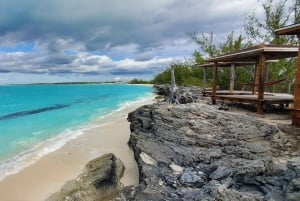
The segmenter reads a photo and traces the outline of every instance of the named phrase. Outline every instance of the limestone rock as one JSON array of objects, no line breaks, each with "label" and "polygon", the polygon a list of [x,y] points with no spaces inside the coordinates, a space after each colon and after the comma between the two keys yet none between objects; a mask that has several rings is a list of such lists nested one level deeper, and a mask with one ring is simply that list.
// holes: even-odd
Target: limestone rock
[{"label": "limestone rock", "polygon": [[[285,133],[276,126],[252,117],[220,110],[215,106],[199,103],[179,105],[171,105],[163,103],[144,106],[129,114],[128,119],[131,123],[131,132],[129,144],[133,149],[139,170],[140,178],[140,184],[135,187],[125,187],[115,200],[129,201],[150,200],[170,200],[179,201],[202,200],[206,201],[225,200],[242,200],[246,201],[267,200],[281,201],[286,200],[300,200],[299,196],[300,156],[298,149],[297,137],[295,133]],[[286,146],[290,141],[290,146]]]},{"label": "limestone rock", "polygon": [[124,171],[124,167],[123,163],[112,154],[106,154],[89,162],[86,166],[83,172],[75,179],[68,182],[62,187],[60,191],[54,194],[47,199],[47,201],[94,201],[103,200],[115,197],[119,191],[121,186],[120,181]]},{"label": "limestone rock", "polygon": [[186,168],[184,172],[181,176],[180,179],[180,183],[187,186],[194,187],[199,187],[203,186],[206,182],[207,181],[205,173],[204,173],[200,171],[195,170],[191,168]]},{"label": "limestone rock", "polygon": [[212,173],[211,173],[209,177],[214,180],[218,180],[222,179],[231,175],[232,173],[231,169],[225,166],[220,166]]}]

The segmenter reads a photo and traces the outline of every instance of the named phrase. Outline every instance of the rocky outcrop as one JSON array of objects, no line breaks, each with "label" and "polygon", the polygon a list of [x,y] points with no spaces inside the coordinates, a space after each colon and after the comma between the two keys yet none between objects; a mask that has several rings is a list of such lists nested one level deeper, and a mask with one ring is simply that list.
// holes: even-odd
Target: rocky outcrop
[{"label": "rocky outcrop", "polygon": [[46,200],[48,201],[93,201],[106,200],[110,199],[115,196],[119,192],[120,188],[120,179],[124,171],[124,167],[123,163],[112,154],[106,154],[89,162],[86,166],[82,174],[81,174],[74,180],[69,181],[62,187],[60,191],[54,194]]},{"label": "rocky outcrop", "polygon": [[162,85],[154,85],[153,88],[155,89],[155,93],[158,95],[167,96],[170,94],[170,85],[166,85],[160,84]]},{"label": "rocky outcrop", "polygon": [[215,107],[204,104],[170,105],[162,103],[144,106],[129,114],[128,119],[131,123],[131,135],[129,143],[133,149],[140,173],[140,185],[125,187],[116,200],[158,200],[194,200],[213,201],[217,200],[240,201],[248,201],[269,200],[275,201],[286,200],[293,201],[300,200],[300,176],[299,131],[287,126],[277,127],[245,115],[241,115],[219,110]]}]

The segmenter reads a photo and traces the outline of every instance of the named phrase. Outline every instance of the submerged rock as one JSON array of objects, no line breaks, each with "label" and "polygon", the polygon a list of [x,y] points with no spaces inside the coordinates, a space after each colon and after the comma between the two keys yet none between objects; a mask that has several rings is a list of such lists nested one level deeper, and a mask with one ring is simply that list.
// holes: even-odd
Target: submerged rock
[{"label": "submerged rock", "polygon": [[293,140],[297,138],[292,134],[286,134],[276,127],[255,118],[219,110],[215,107],[203,104],[170,105],[163,103],[144,106],[129,114],[128,119],[131,123],[131,134],[129,144],[133,149],[140,173],[140,185],[125,187],[116,200],[173,200],[204,200],[208,201],[223,200],[233,201],[282,200],[300,200],[299,190],[300,170],[299,172],[300,163],[298,143]]},{"label": "submerged rock", "polygon": [[54,194],[47,199],[47,201],[92,201],[107,200],[115,197],[121,188],[120,179],[122,176],[124,171],[124,167],[123,163],[112,154],[106,154],[89,162],[86,166],[83,172],[74,180],[69,181],[62,187],[60,191]]}]

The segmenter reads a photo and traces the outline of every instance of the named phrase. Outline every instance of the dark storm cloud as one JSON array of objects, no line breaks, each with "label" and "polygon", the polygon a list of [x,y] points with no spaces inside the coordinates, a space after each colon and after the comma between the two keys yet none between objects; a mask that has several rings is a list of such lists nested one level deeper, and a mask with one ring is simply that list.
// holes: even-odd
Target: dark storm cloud
[{"label": "dark storm cloud", "polygon": [[27,53],[0,53],[0,71],[64,74],[69,73],[97,73],[128,74],[153,72],[166,66],[173,61],[191,55],[196,47],[186,36],[186,32],[209,32],[213,31],[220,36],[233,30],[240,28],[241,23],[248,12],[253,10],[258,4],[256,0],[185,0],[150,0],[129,0],[125,1],[117,0],[47,0],[43,1],[37,0],[0,0],[0,46],[14,46],[20,43],[34,43],[34,51]]}]

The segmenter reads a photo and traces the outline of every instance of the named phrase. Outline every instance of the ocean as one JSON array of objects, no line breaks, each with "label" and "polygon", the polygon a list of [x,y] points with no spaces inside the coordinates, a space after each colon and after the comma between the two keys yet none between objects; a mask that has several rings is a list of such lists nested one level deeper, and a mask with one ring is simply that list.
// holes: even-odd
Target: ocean
[{"label": "ocean", "polygon": [[0,86],[0,181],[4,179],[7,175],[15,173],[34,162],[44,155],[60,148],[66,143],[84,133],[84,131],[92,127],[94,122],[100,119],[117,112],[140,101],[144,100],[152,95],[152,87],[141,85],[101,84],[43,84],[41,85],[16,85]]}]

